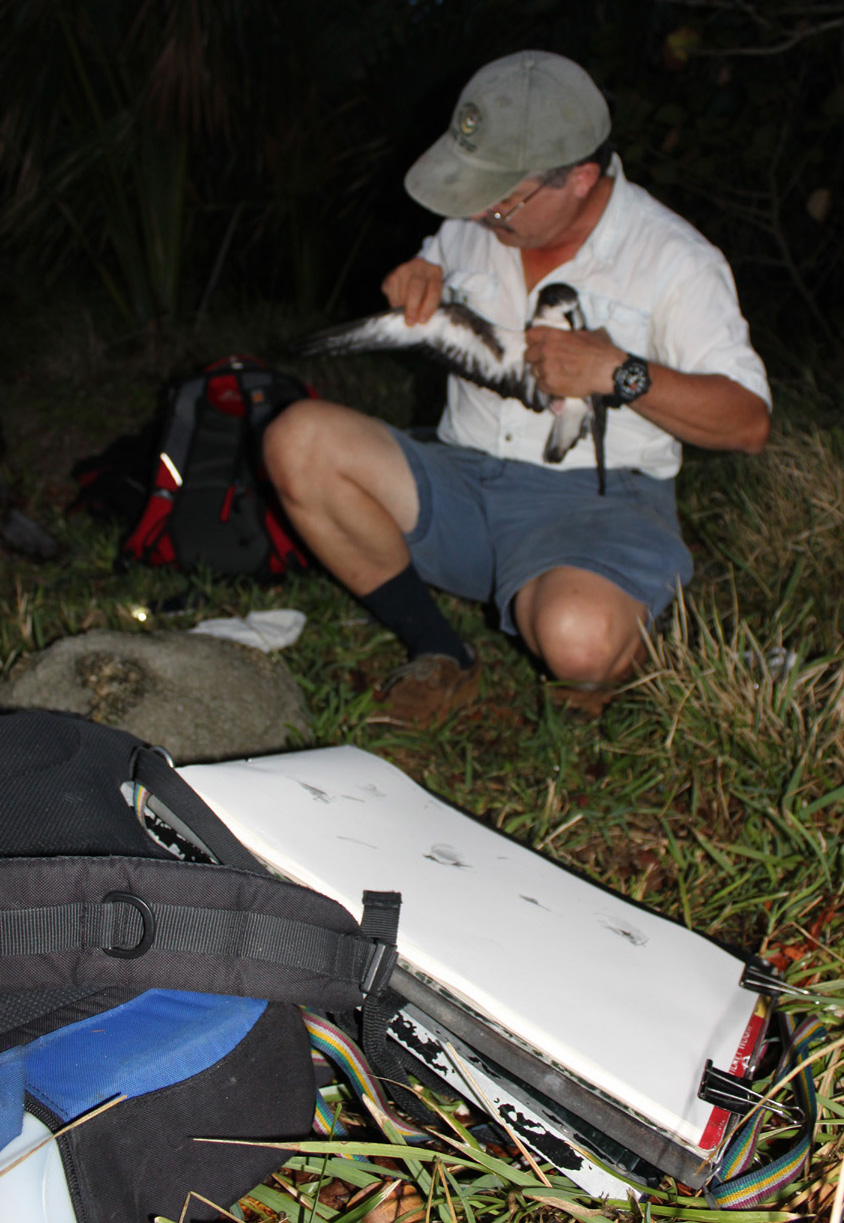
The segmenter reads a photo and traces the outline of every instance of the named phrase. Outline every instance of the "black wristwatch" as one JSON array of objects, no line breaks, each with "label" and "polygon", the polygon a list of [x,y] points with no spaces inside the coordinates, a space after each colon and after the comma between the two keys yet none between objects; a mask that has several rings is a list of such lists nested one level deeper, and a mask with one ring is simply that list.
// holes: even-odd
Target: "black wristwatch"
[{"label": "black wristwatch", "polygon": [[643,358],[628,353],[627,359],[614,370],[613,377],[615,395],[620,403],[629,404],[646,394],[652,385],[647,363]]}]

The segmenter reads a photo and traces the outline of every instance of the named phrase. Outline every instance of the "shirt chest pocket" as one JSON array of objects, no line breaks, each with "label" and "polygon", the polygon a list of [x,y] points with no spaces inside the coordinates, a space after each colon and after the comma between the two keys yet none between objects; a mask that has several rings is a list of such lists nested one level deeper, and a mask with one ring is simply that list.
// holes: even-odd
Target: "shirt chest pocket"
[{"label": "shirt chest pocket", "polygon": [[629,352],[646,357],[655,355],[649,351],[651,342],[651,313],[607,297],[582,292],[582,302],[588,328],[595,330],[604,328],[615,344]]},{"label": "shirt chest pocket", "polygon": [[483,317],[493,319],[500,289],[499,277],[495,274],[474,269],[453,269],[447,275],[444,282],[444,300],[454,304],[464,305]]}]

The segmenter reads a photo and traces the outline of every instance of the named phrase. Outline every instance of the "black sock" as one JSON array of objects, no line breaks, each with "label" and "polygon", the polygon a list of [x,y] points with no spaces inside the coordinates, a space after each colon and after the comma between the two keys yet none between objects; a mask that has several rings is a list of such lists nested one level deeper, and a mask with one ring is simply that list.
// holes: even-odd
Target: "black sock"
[{"label": "black sock", "polygon": [[443,654],[455,658],[464,669],[471,665],[473,656],[437,606],[430,592],[411,563],[407,568],[359,600],[361,604],[399,637],[408,648],[411,659],[426,653]]}]

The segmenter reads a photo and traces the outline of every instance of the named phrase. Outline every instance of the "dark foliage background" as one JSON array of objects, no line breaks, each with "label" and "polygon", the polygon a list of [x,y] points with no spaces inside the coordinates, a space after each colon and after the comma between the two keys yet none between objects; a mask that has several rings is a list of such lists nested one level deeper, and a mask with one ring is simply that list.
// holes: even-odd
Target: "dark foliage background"
[{"label": "dark foliage background", "polygon": [[400,180],[411,161],[446,125],[457,93],[472,71],[491,58],[529,45],[558,51],[582,62],[607,93],[628,175],[694,221],[730,258],[757,343],[777,371],[787,374],[797,363],[841,373],[844,124],[844,0],[596,0],[590,5],[560,0],[289,0],[0,0],[0,230],[7,284],[44,283],[52,295],[98,281],[130,330],[157,329],[257,297],[286,302],[301,320],[378,308],[380,278],[437,223],[404,196]]}]

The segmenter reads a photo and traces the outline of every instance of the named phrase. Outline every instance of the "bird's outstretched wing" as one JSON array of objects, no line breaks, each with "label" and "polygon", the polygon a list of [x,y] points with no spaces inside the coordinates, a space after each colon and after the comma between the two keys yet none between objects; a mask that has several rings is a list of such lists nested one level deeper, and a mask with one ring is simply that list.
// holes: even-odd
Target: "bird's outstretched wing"
[{"label": "bird's outstretched wing", "polygon": [[536,411],[545,410],[550,399],[537,388],[524,363],[525,333],[497,326],[484,319],[461,303],[443,303],[427,321],[410,326],[405,322],[403,309],[395,309],[321,331],[296,343],[293,351],[302,356],[333,355],[384,350],[414,349],[451,372],[481,387],[491,390],[505,398],[515,398]]}]

